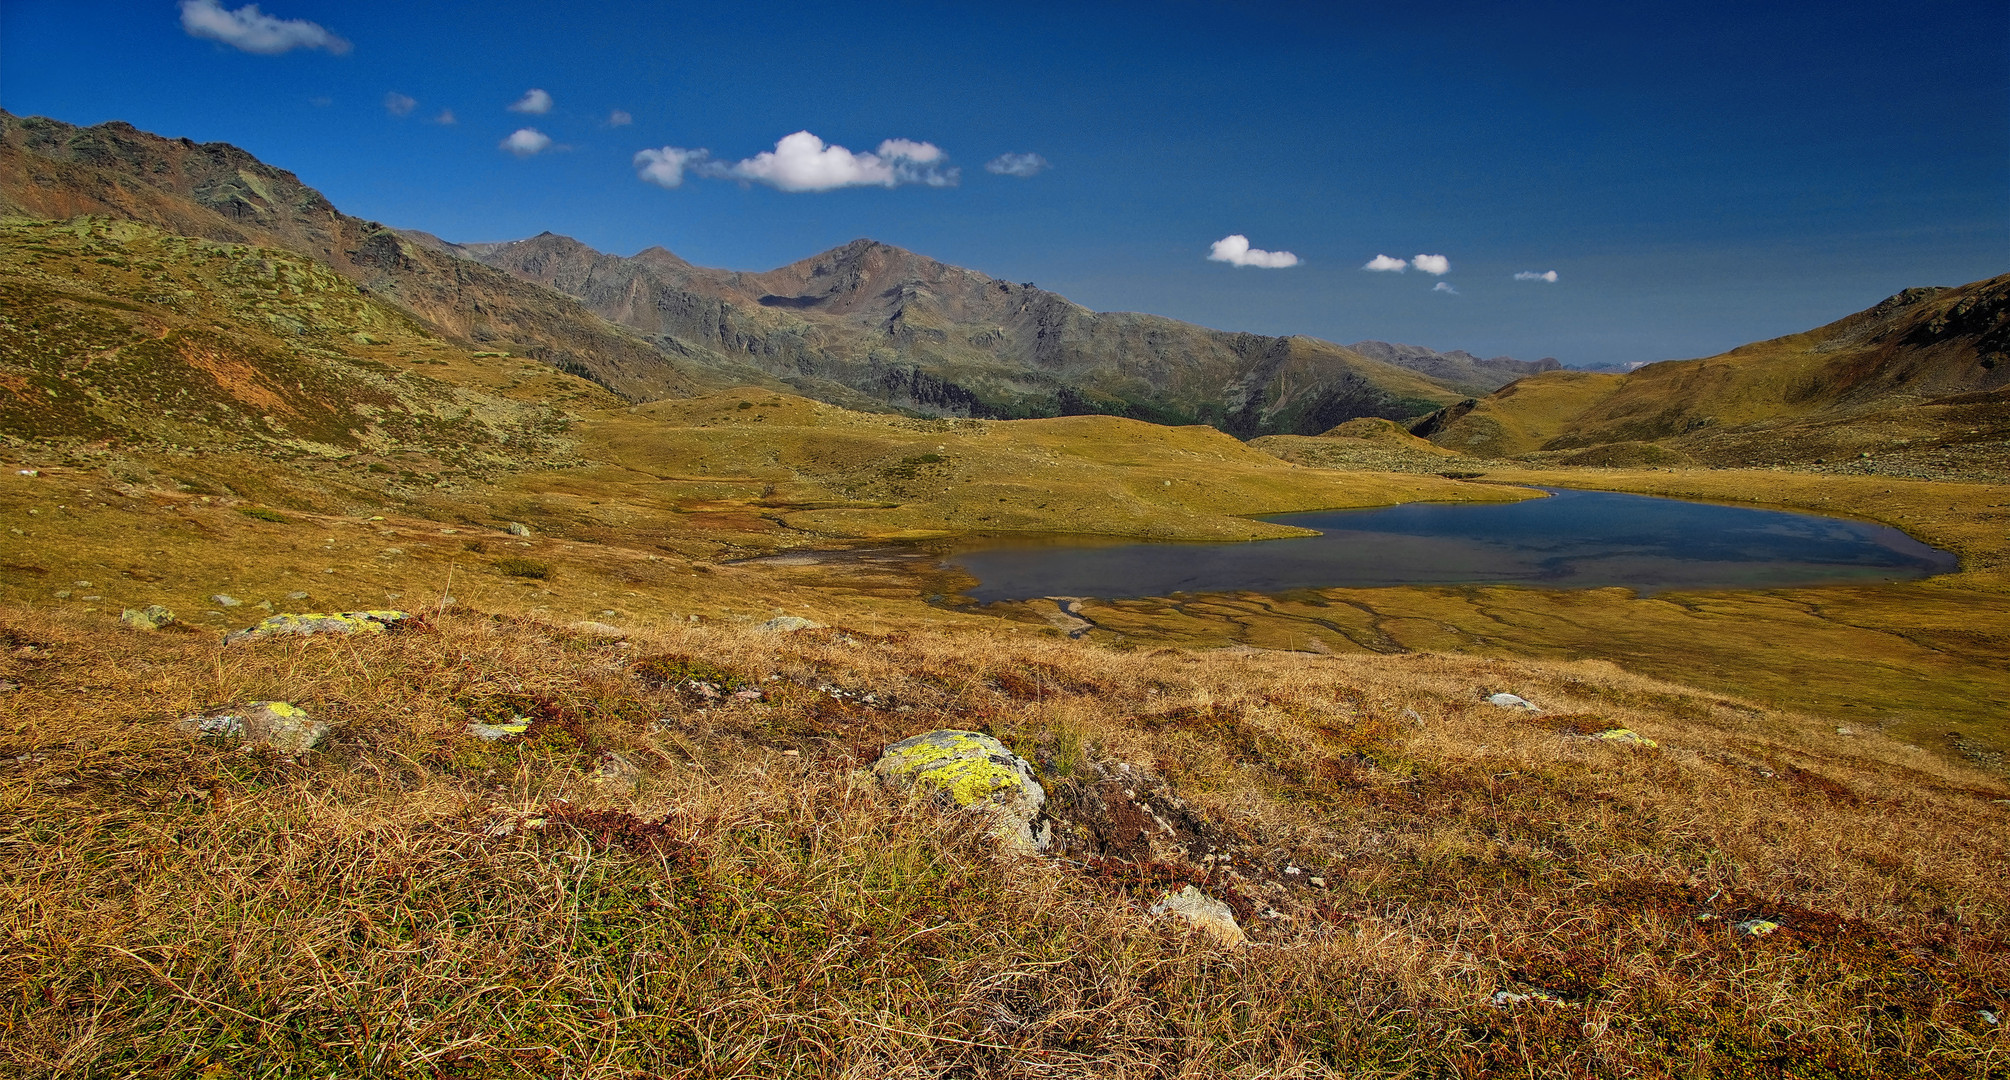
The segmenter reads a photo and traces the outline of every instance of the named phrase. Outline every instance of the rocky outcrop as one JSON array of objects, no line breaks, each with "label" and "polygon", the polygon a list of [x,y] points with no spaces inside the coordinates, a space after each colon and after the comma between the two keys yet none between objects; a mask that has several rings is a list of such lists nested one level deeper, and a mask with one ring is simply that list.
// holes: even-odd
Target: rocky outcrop
[{"label": "rocky outcrop", "polygon": [[282,613],[271,616],[250,627],[226,634],[225,644],[234,644],[277,637],[334,633],[338,634],[381,633],[409,619],[409,613],[393,610],[368,610],[336,613]]}]

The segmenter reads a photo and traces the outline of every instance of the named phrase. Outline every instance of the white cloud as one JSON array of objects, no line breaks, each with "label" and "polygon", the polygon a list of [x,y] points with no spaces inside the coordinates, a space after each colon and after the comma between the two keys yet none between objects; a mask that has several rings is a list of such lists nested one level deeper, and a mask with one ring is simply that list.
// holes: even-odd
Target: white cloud
[{"label": "white cloud", "polygon": [[1459,295],[1458,291],[1450,283],[1441,281],[1434,285],[1432,291],[1445,293],[1453,295]]},{"label": "white cloud", "polygon": [[640,179],[665,188],[676,188],[682,185],[686,170],[706,161],[710,156],[707,150],[666,146],[659,149],[643,149],[632,158]]},{"label": "white cloud", "polygon": [[183,0],[181,7],[183,29],[192,36],[218,41],[247,52],[265,55],[278,55],[298,48],[319,49],[338,55],[349,53],[352,44],[317,24],[306,20],[282,19],[262,13],[257,4],[248,4],[233,11],[224,9],[217,0]]},{"label": "white cloud", "polygon": [[402,116],[410,114],[417,105],[417,100],[400,92],[387,92],[383,100],[384,107],[393,115]]},{"label": "white cloud", "polygon": [[959,170],[938,168],[945,155],[934,144],[894,138],[881,142],[878,153],[855,153],[839,145],[829,144],[806,130],[780,138],[773,151],[765,151],[734,164],[712,163],[700,169],[701,175],[735,178],[763,183],[788,192],[820,191],[857,186],[893,187],[911,183],[945,188],[957,184]]},{"label": "white cloud", "polygon": [[876,154],[883,159],[912,161],[917,164],[934,164],[946,157],[939,147],[927,142],[895,138],[884,140],[877,149]]},{"label": "white cloud", "polygon": [[442,109],[440,113],[434,118],[433,122],[442,125],[452,125],[457,124],[457,118],[451,109]]},{"label": "white cloud", "polygon": [[525,127],[514,132],[500,143],[499,147],[519,157],[533,156],[552,146],[552,138],[533,128]]},{"label": "white cloud", "polygon": [[608,127],[618,127],[627,126],[633,123],[633,117],[629,112],[619,109],[615,109],[610,112],[606,122]]},{"label": "white cloud", "polygon": [[984,165],[986,171],[996,174],[1023,178],[1030,177],[1049,168],[1051,164],[1038,153],[1005,153]]},{"label": "white cloud", "polygon": [[1558,281],[1558,275],[1555,269],[1543,272],[1526,271],[1514,273],[1513,279],[1519,281],[1541,281],[1549,283],[1554,283]]},{"label": "white cloud", "polygon": [[1428,255],[1420,254],[1413,257],[1410,264],[1420,271],[1437,276],[1441,276],[1449,272],[1450,266],[1448,258],[1441,255]]},{"label": "white cloud", "polygon": [[553,97],[543,89],[534,88],[529,90],[516,102],[507,107],[509,111],[533,115],[543,115],[549,113],[553,106]]},{"label": "white cloud", "polygon": [[1297,265],[1300,260],[1295,254],[1287,251],[1273,252],[1252,248],[1246,236],[1239,234],[1233,234],[1215,242],[1212,246],[1208,260],[1225,262],[1238,267],[1285,268]]},{"label": "white cloud", "polygon": [[1403,272],[1409,264],[1406,260],[1393,258],[1383,254],[1379,254],[1362,266],[1362,270],[1382,272]]}]

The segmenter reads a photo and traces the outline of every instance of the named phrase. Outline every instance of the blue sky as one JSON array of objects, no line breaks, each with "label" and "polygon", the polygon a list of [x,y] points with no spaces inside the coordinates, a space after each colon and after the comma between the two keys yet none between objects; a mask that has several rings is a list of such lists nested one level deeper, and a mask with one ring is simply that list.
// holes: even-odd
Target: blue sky
[{"label": "blue sky", "polygon": [[[621,254],[660,244],[699,264],[766,270],[865,235],[1014,281],[1033,281],[1096,309],[1149,311],[1227,329],[1390,340],[1586,365],[1695,356],[1825,323],[1914,284],[1959,284],[2010,271],[2010,12],[2000,1],[1804,5],[1608,3],[1260,4],[550,4],[268,0],[256,20],[234,0],[135,3],[11,0],[0,8],[0,107],[85,124],[120,118],[161,134],[232,142],[316,185],[347,212],[460,240],[510,239],[550,229]],[[1216,242],[1233,235],[1297,261],[1275,269],[1209,260]],[[673,189],[638,178],[637,152],[698,151]],[[854,155],[757,157],[801,130]],[[985,170],[1003,154],[1036,154],[1050,166],[1024,178]],[[510,112],[534,88],[550,97],[546,112]],[[1378,254],[1407,264],[1401,272],[1361,269]],[[1417,269],[1416,255],[1442,256],[1445,274]],[[871,182],[822,190],[784,189],[847,179]]]}]

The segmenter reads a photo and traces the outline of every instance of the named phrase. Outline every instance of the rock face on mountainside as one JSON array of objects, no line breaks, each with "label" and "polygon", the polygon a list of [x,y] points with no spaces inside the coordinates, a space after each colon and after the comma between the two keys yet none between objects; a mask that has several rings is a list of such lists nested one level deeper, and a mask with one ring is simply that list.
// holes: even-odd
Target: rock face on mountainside
[{"label": "rock face on mountainside", "polygon": [[1410,425],[1413,433],[1453,450],[1493,457],[1533,456],[1566,464],[1619,465],[1681,464],[1752,465],[1859,462],[1938,474],[1981,467],[1976,477],[2001,474],[2010,459],[2010,274],[1956,288],[1910,288],[1864,311],[1808,332],[1751,344],[1712,358],[1654,364],[1623,375],[1556,370],[1522,379],[1487,396],[1447,407]]}]

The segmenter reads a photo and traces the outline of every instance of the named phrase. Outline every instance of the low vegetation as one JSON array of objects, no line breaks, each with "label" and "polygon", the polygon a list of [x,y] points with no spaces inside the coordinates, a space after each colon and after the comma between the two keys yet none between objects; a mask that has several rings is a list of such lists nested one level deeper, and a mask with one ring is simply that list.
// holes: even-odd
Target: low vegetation
[{"label": "low vegetation", "polygon": [[[2006,1000],[2005,788],[1883,737],[1582,662],[1101,649],[984,624],[764,633],[730,624],[667,624],[618,639],[460,609],[413,633],[222,644],[209,635],[115,632],[96,620],[14,607],[5,612],[0,709],[0,890],[4,890],[5,1070],[17,1075],[551,1075],[986,1076],[2004,1075],[2010,1064],[1998,1025]],[[885,792],[862,770],[888,742],[940,726],[991,732],[1038,765],[1062,839],[1048,856],[1002,853],[979,822]],[[335,726],[332,743],[298,760],[181,735],[171,721],[222,703],[284,698]],[[1230,900],[1254,944],[1228,948],[1146,908],[1188,882]],[[522,736],[491,743],[467,734],[467,723],[530,722]],[[1580,737],[1617,726],[1640,731],[1657,749]],[[684,689],[695,679],[762,689],[713,698]],[[1537,715],[1485,704],[1499,690],[1540,703]]]}]

